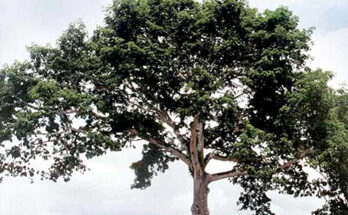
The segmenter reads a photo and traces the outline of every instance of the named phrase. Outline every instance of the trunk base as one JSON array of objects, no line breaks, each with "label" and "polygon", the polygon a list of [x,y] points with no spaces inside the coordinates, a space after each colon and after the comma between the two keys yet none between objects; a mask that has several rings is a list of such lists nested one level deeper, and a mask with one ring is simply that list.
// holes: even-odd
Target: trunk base
[{"label": "trunk base", "polygon": [[192,215],[209,215],[208,202],[208,197],[209,189],[207,184],[200,180],[198,180],[194,182],[194,200],[191,209]]}]

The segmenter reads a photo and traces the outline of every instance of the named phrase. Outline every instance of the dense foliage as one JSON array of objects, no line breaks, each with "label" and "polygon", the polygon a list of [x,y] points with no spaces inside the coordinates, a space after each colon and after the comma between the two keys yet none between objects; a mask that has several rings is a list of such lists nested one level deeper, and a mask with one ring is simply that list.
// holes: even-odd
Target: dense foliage
[{"label": "dense foliage", "polygon": [[[275,190],[296,196],[312,196],[325,197],[328,203],[314,214],[346,215],[348,211],[348,95],[345,89],[335,90],[328,86],[328,82],[332,77],[332,73],[306,68],[305,63],[308,57],[311,30],[301,30],[297,29],[298,19],[286,7],[262,13],[248,7],[244,0],[212,0],[200,2],[191,0],[124,0],[114,2],[105,19],[105,26],[98,28],[89,38],[83,23],[72,24],[59,39],[55,47],[34,45],[29,48],[30,60],[5,66],[0,72],[0,173],[13,176],[33,176],[37,174],[55,181],[60,177],[68,180],[74,171],[86,169],[82,161],[112,151],[119,151],[128,146],[141,146],[138,140],[145,140],[142,159],[132,164],[136,177],[133,187],[142,189],[151,185],[151,179],[159,171],[164,172],[171,161],[180,160],[186,163],[194,178],[201,174],[207,177],[209,182],[227,178],[244,189],[239,199],[242,209],[251,209],[257,214],[272,214],[267,191]],[[213,174],[204,171],[208,163],[212,159],[234,161],[230,171]],[[46,169],[39,165],[31,165],[32,160],[45,159],[50,166]],[[312,180],[308,176],[308,167],[319,172],[321,176]]]}]

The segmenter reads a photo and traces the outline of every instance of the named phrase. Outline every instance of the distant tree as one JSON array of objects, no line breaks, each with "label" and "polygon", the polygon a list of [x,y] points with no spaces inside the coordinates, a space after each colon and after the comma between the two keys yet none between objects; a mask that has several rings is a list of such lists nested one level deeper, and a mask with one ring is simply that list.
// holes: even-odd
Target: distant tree
[{"label": "distant tree", "polygon": [[[31,60],[6,66],[0,72],[0,172],[4,175],[33,177],[38,174],[43,178],[55,181],[60,177],[68,181],[74,171],[85,170],[83,160],[128,147],[143,145],[137,141],[144,140],[142,159],[131,165],[136,177],[132,188],[144,189],[150,186],[153,176],[168,169],[170,162],[179,160],[185,163],[193,178],[193,202],[191,210],[193,215],[209,215],[207,200],[210,183],[227,178],[244,189],[239,198],[240,208],[253,210],[257,215],[270,214],[270,200],[266,192],[274,190],[296,196],[312,196],[325,197],[328,203],[314,214],[348,215],[348,205],[348,95],[346,89],[335,90],[327,86],[332,74],[319,70],[313,71],[305,66],[310,46],[310,30],[298,30],[298,20],[286,7],[262,13],[249,7],[244,0],[211,0],[200,2],[192,0],[123,0],[114,2],[107,14],[104,27],[99,27],[89,39],[84,25],[80,23],[72,24],[59,39],[56,47],[34,45],[28,48]],[[211,160],[230,161],[231,169],[225,172],[209,173],[205,169]],[[318,171],[322,176],[310,181],[305,166]],[[30,164],[35,159],[44,160],[51,165],[46,169]]]}]

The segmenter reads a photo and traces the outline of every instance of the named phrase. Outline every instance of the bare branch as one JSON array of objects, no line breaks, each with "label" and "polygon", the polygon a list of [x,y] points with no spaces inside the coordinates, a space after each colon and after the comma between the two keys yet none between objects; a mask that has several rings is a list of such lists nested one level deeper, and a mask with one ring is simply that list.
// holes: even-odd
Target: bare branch
[{"label": "bare branch", "polygon": [[209,178],[209,182],[211,182],[227,178],[235,177],[239,176],[248,175],[247,171],[233,170],[229,170],[231,171],[227,171],[214,174],[211,174]]},{"label": "bare branch", "polygon": [[166,151],[169,152],[176,157],[181,160],[191,168],[192,168],[192,164],[190,160],[183,154],[178,150],[170,146],[168,146],[161,142],[151,137],[143,136],[145,135],[140,135],[138,131],[134,129],[130,129],[129,132],[130,134],[134,136],[138,136],[143,139],[146,140],[152,144],[153,144]]},{"label": "bare branch", "polygon": [[[183,147],[185,147],[186,150],[189,155],[189,152],[185,138],[181,135],[175,123],[171,118],[167,112],[159,109],[152,104],[145,98],[143,96],[140,91],[135,88],[130,80],[127,80],[129,86],[131,90],[138,93],[142,98],[143,102],[147,104],[147,105],[150,109],[150,111],[154,112],[159,118],[159,120],[166,124],[173,129],[175,135],[178,140]],[[134,105],[138,107],[139,108],[144,108],[134,103],[131,103]]]},{"label": "bare branch", "polygon": [[[247,171],[243,171],[236,169],[234,169],[229,171],[217,173],[215,174],[211,174],[209,178],[209,182],[211,182],[227,178],[235,177],[239,176],[248,175],[248,173]],[[291,160],[277,168],[279,170],[285,171],[295,164],[300,160],[310,153],[312,152],[310,151],[312,150],[308,149],[301,152],[298,158]],[[213,159],[225,161],[233,161],[237,162],[237,160],[235,159],[228,159],[228,158],[215,155],[212,153],[210,153],[205,157],[206,163],[210,161],[209,160]]]},{"label": "bare branch", "polygon": [[163,118],[162,118],[165,123],[173,129],[174,133],[179,141],[182,145],[187,145],[185,140],[183,136],[180,133],[175,123],[171,118],[167,112],[165,111],[161,111],[159,110],[160,113]]},{"label": "bare branch", "polygon": [[227,161],[235,162],[239,161],[235,158],[230,158],[226,156],[222,156],[218,155],[213,152],[211,152],[207,154],[204,159],[204,166],[206,167],[208,164],[212,159],[222,161]]}]

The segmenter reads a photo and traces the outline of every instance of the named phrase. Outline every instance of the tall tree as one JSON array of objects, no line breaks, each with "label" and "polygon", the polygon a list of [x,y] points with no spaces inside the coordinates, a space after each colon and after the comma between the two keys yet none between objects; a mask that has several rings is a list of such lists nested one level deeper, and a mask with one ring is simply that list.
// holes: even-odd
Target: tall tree
[{"label": "tall tree", "polygon": [[[61,177],[68,181],[74,171],[86,170],[83,160],[131,146],[143,145],[137,141],[144,140],[142,159],[132,164],[136,177],[132,187],[143,189],[149,187],[153,176],[168,169],[170,162],[179,160],[185,163],[193,178],[193,202],[191,210],[193,215],[209,215],[207,200],[210,183],[227,178],[234,184],[239,184],[244,190],[238,199],[242,209],[249,209],[259,215],[272,214],[267,191],[274,190],[296,196],[312,196],[325,197],[328,203],[315,214],[347,215],[348,169],[348,95],[346,90],[334,90],[327,86],[332,74],[319,70],[313,71],[305,66],[310,45],[311,30],[298,30],[298,20],[286,7],[262,13],[249,7],[244,0],[209,0],[201,2],[190,0],[120,0],[111,6],[105,19],[105,25],[97,29],[89,39],[83,23],[72,24],[59,39],[56,47],[32,45],[29,49],[31,60],[3,67],[0,73],[0,174],[32,177],[38,174],[42,177],[56,181]],[[231,169],[224,172],[210,173],[205,170],[211,160],[230,161]],[[47,170],[29,163],[37,158],[45,160],[50,164]],[[307,166],[321,173],[322,177],[310,180],[306,171]]]}]

